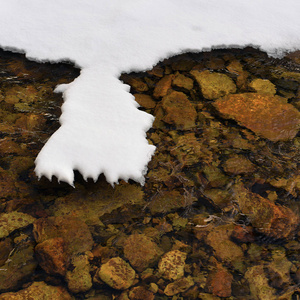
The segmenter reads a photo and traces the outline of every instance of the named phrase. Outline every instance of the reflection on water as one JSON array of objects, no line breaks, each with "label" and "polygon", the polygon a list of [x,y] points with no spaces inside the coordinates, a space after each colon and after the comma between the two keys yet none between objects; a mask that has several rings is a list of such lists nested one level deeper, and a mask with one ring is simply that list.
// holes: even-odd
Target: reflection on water
[{"label": "reflection on water", "polygon": [[80,72],[69,64],[39,64],[28,61],[23,56],[5,52],[0,52],[0,113],[1,117],[0,164],[0,299],[19,299],[28,294],[35,299],[140,299],[298,299],[300,278],[299,193],[300,189],[300,137],[298,133],[300,125],[300,55],[294,54],[281,60],[268,58],[265,53],[248,48],[243,50],[218,50],[206,53],[181,55],[164,61],[145,73],[122,74],[120,79],[131,86],[131,90],[142,109],[156,116],[153,127],[147,134],[149,142],[157,145],[157,152],[150,163],[145,186],[122,182],[113,189],[101,175],[97,183],[86,182],[77,174],[76,189],[44,179],[38,182],[33,172],[35,157],[49,136],[57,129],[62,95],[52,93],[56,84],[71,82]]}]

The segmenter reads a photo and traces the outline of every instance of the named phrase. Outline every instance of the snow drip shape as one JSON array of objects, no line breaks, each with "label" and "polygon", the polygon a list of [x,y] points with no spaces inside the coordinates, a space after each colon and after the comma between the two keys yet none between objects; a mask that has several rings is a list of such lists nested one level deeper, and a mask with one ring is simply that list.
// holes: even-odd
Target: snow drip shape
[{"label": "snow drip shape", "polygon": [[137,109],[137,104],[129,93],[129,88],[118,80],[121,72],[138,71],[149,69],[162,58],[188,51],[199,51],[216,47],[236,46],[241,47],[248,45],[256,46],[272,55],[281,54],[286,50],[300,49],[300,20],[299,16],[300,1],[296,0],[253,0],[249,1],[237,0],[107,0],[0,0],[0,47],[26,53],[27,57],[40,61],[54,61],[71,60],[81,69],[81,75],[71,84],[58,86],[56,90],[63,93],[65,102],[62,107],[61,126],[50,138],[36,159],[36,172],[39,177],[43,175],[51,179],[54,174],[58,179],[73,185],[75,168],[86,178],[90,177],[96,180],[100,174],[104,173],[108,182],[115,183],[120,179],[133,179],[143,184],[143,178],[147,164],[154,152],[155,147],[148,144],[145,133],[151,126],[153,117]]}]

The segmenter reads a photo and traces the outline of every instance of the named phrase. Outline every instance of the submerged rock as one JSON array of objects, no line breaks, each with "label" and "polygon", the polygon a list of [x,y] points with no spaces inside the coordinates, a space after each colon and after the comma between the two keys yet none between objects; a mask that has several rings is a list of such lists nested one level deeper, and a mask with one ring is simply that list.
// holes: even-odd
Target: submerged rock
[{"label": "submerged rock", "polygon": [[218,264],[215,269],[212,270],[209,274],[206,285],[207,290],[211,293],[216,296],[223,297],[230,297],[231,295],[231,285],[233,280],[233,276],[229,273],[227,269]]},{"label": "submerged rock", "polygon": [[124,254],[134,268],[140,272],[144,270],[151,264],[157,261],[163,252],[157,245],[157,244],[153,242],[151,238],[148,237],[143,234],[133,234],[126,239],[124,247]]},{"label": "submerged rock", "polygon": [[171,91],[161,100],[162,107],[165,111],[165,115],[162,120],[169,124],[175,125],[177,129],[181,129],[184,130],[189,129],[195,127],[195,122],[197,117],[197,113],[194,107],[191,103],[188,98],[184,93],[175,91]]},{"label": "submerged rock", "polygon": [[291,139],[295,137],[300,127],[300,113],[293,105],[286,103],[285,99],[277,96],[270,96],[253,93],[246,93],[240,94],[229,95],[219,99],[214,102],[214,105],[224,118],[234,119],[236,121],[241,125],[246,127],[255,133],[274,142],[278,141]]},{"label": "submerged rock", "polygon": [[15,245],[15,251],[12,252],[4,264],[0,268],[0,292],[3,291],[13,290],[19,288],[22,283],[26,282],[33,274],[38,264],[35,258],[34,251],[34,243],[27,238],[26,235],[23,239],[21,235],[21,238],[17,245]]},{"label": "submerged rock", "polygon": [[23,228],[31,224],[35,221],[35,218],[27,214],[15,211],[8,213],[0,214],[0,238],[2,238],[7,236],[15,230],[18,229]]},{"label": "submerged rock", "polygon": [[164,293],[168,296],[173,296],[179,293],[184,292],[194,285],[194,282],[191,276],[189,276],[187,277],[181,278],[167,285],[165,289],[164,288]]},{"label": "submerged rock", "polygon": [[119,257],[114,257],[116,258],[112,258],[106,263],[101,266],[97,274],[99,278],[111,287],[115,289],[122,290],[126,289],[133,285],[135,278],[135,272],[129,264]]},{"label": "submerged rock", "polygon": [[201,72],[197,70],[192,70],[190,73],[194,76],[199,85],[204,98],[206,99],[213,100],[231,93],[235,93],[236,91],[236,87],[232,79],[226,75],[221,73],[212,72],[214,73],[212,73],[208,70],[203,71]]},{"label": "submerged rock", "polygon": [[286,207],[276,205],[271,201],[255,193],[251,192],[245,188],[240,184],[236,184],[233,189],[234,197],[238,203],[240,208],[241,212],[247,216],[255,229],[260,232],[264,234],[278,239],[291,237],[299,224],[299,217],[290,209]]},{"label": "submerged rock", "polygon": [[272,96],[276,94],[276,88],[274,84],[268,80],[264,79],[255,79],[250,82],[249,86],[254,89],[257,93],[262,94],[268,95]]},{"label": "submerged rock", "polygon": [[56,300],[70,300],[74,299],[70,295],[65,288],[58,286],[53,286],[49,285],[42,281],[40,282],[35,282],[30,286],[17,292],[14,292],[4,293],[0,295],[0,300],[21,300],[28,299],[49,300],[47,299]]},{"label": "submerged rock", "polygon": [[66,271],[67,256],[65,250],[65,246],[64,239],[60,237],[55,238],[51,238],[44,241],[38,244],[35,248],[36,255],[38,259],[40,266],[49,274],[59,274],[63,276],[65,275]]},{"label": "submerged rock", "polygon": [[161,259],[158,265],[158,268],[159,272],[162,276],[164,278],[168,280],[176,280],[182,278],[184,274],[184,270],[185,262],[187,255],[187,254],[178,250],[174,250],[166,253]]},{"label": "submerged rock", "polygon": [[77,218],[66,216],[64,217],[55,217],[41,218],[35,221],[33,231],[35,239],[37,243],[41,243],[47,240],[55,238],[62,238],[65,245],[65,250],[68,255],[72,255],[84,252],[89,250],[92,248],[93,242],[92,236],[88,227],[84,222]]},{"label": "submerged rock", "polygon": [[92,288],[92,279],[90,273],[90,266],[87,255],[80,255],[78,256],[74,256],[71,261],[72,270],[68,270],[66,274],[66,280],[68,284],[68,288],[72,293],[76,293],[85,292]]}]

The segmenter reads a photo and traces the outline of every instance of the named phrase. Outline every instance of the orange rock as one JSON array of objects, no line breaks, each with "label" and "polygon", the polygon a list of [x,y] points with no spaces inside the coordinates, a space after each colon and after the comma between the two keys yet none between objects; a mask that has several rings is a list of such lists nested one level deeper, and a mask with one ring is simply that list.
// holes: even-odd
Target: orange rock
[{"label": "orange rock", "polygon": [[300,112],[295,107],[290,104],[286,103],[283,97],[262,95],[255,93],[245,93],[241,94],[228,95],[215,101],[214,105],[224,118],[233,119],[241,125],[246,127],[256,133],[256,134],[275,142],[281,140],[286,140],[294,138],[298,131],[300,126]]},{"label": "orange rock", "polygon": [[168,91],[171,87],[173,79],[174,79],[174,75],[166,75],[158,82],[154,90],[153,95],[156,98],[158,98],[166,96]]},{"label": "orange rock", "polygon": [[253,193],[248,190],[240,184],[236,184],[234,188],[233,187],[234,196],[239,205],[241,212],[247,216],[255,229],[260,232],[266,235],[279,239],[286,238],[292,236],[295,230],[299,224],[299,218],[293,211],[286,207],[276,205],[271,201],[255,193]]},{"label": "orange rock", "polygon": [[64,241],[61,237],[49,239],[37,245],[35,249],[36,254],[38,258],[39,264],[48,274],[59,274],[63,276],[66,274],[66,261],[67,257],[64,248]]},{"label": "orange rock", "polygon": [[206,286],[207,290],[214,295],[220,297],[230,297],[231,295],[231,286],[233,278],[232,274],[231,274],[224,268],[221,265],[217,265],[216,269],[209,273]]}]

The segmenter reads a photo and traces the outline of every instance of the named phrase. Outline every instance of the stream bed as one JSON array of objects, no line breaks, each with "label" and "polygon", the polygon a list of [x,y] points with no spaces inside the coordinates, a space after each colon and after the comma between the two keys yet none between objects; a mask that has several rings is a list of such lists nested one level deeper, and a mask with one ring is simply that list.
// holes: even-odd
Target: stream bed
[{"label": "stream bed", "polygon": [[66,184],[42,178],[39,182],[34,173],[34,160],[44,143],[59,126],[60,107],[63,101],[61,95],[52,92],[56,85],[73,81],[81,71],[67,63],[53,64],[28,61],[23,55],[0,50],[0,299],[91,299],[98,300],[205,299],[300,299],[300,197],[300,50],[280,59],[271,58],[265,53],[253,48],[215,50],[210,52],[182,54],[162,61],[152,69],[141,73],[121,74],[120,80],[129,85],[141,109],[155,116],[153,127],[147,133],[147,140],[158,148],[149,164],[145,186],[122,181],[113,188],[100,176],[97,182],[83,180],[80,174],[76,172],[75,189]]}]

